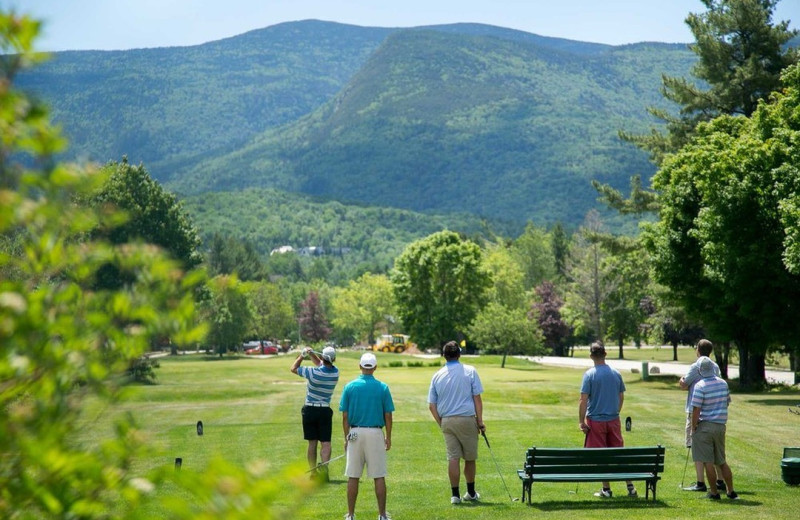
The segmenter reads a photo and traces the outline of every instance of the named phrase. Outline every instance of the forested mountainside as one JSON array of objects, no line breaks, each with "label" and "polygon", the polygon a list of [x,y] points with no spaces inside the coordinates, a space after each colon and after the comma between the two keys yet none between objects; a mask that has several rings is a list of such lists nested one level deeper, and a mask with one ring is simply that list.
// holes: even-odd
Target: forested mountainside
[{"label": "forested mountainside", "polygon": [[102,162],[126,155],[132,163],[144,162],[154,177],[182,196],[210,191],[232,192],[251,187],[270,188],[355,203],[435,213],[461,212],[522,222],[577,224],[597,201],[589,181],[594,178],[624,188],[632,174],[650,175],[653,171],[645,155],[617,138],[618,130],[644,131],[653,124],[646,112],[647,105],[661,105],[661,75],[687,76],[694,57],[684,45],[648,43],[616,47],[540,36],[474,23],[404,29],[366,28],[312,20],[287,23],[199,46],[108,52],[57,52],[49,63],[22,77],[22,85],[45,98],[70,139],[72,157]]}]

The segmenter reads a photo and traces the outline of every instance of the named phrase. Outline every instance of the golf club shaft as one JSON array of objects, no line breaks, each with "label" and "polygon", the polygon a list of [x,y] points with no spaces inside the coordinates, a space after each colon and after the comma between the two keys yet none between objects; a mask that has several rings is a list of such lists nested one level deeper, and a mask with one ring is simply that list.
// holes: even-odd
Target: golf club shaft
[{"label": "golf club shaft", "polygon": [[309,473],[318,469],[323,466],[327,465],[334,461],[346,456],[346,454],[342,454],[329,460],[321,463],[308,470],[306,473]]},{"label": "golf club shaft", "polygon": [[683,488],[684,484],[685,476],[686,471],[688,466],[689,454],[691,450],[691,447],[687,447],[687,452],[685,464],[682,478],[680,487]]},{"label": "golf club shaft", "polygon": [[511,501],[514,501],[514,499],[511,495],[496,459],[492,451],[487,437],[485,431],[481,431],[481,435],[483,436],[492,459],[500,476],[508,496]]}]

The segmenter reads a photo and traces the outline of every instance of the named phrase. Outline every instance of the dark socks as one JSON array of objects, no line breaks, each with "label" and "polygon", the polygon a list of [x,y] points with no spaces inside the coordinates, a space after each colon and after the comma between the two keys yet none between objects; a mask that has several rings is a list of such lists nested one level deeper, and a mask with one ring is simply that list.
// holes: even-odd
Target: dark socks
[{"label": "dark socks", "polygon": [[459,487],[457,486],[451,488],[451,492],[453,497],[459,497],[460,499],[460,494]]},{"label": "dark socks", "polygon": [[474,496],[476,495],[475,488],[475,483],[473,482],[468,482],[467,485],[467,491],[470,496]]}]

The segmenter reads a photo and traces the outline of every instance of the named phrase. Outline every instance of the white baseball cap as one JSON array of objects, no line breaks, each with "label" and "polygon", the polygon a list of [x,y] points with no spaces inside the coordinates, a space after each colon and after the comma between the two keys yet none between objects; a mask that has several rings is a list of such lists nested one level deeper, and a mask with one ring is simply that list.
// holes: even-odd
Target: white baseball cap
[{"label": "white baseball cap", "polygon": [[369,369],[377,367],[377,360],[374,354],[370,353],[364,353],[360,359],[360,366],[364,368],[368,368]]},{"label": "white baseball cap", "polygon": [[323,360],[328,360],[326,361],[333,362],[336,358],[336,352],[334,348],[330,346],[328,346],[322,349],[322,356]]}]

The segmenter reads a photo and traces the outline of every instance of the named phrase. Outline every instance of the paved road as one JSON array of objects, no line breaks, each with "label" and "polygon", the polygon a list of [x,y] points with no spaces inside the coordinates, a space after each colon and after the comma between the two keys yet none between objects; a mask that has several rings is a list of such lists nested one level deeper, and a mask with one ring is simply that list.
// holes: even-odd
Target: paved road
[{"label": "paved road", "polygon": [[[524,358],[545,365],[587,369],[594,364],[590,358],[540,356]],[[653,374],[658,373],[682,376],[686,374],[689,364],[676,362],[661,362],[647,361],[649,373]],[[634,370],[641,374],[643,366],[643,361],[620,360],[607,357],[606,363],[620,371],[625,371],[629,372]],[[794,374],[787,370],[778,370],[768,369],[766,373],[766,378],[769,382],[795,385]],[[735,365],[728,365],[728,378],[739,378],[739,367]]]}]

